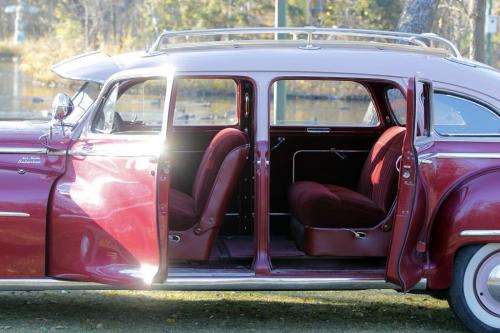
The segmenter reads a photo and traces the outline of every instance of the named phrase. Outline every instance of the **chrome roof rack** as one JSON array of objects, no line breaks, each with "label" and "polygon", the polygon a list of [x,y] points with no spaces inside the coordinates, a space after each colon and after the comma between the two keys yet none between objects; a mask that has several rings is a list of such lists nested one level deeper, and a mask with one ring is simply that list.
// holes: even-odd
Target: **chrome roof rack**
[{"label": "chrome roof rack", "polygon": [[[405,43],[411,45],[423,47],[428,47],[434,43],[438,45],[444,45],[451,53],[455,58],[463,59],[457,47],[449,40],[433,33],[414,34],[410,33],[376,30],[358,29],[336,28],[320,28],[305,26],[307,27],[281,27],[231,28],[199,30],[169,31],[162,32],[148,51],[150,53],[155,53],[165,51],[170,45],[181,44],[191,44],[190,37],[206,37],[219,38],[220,41],[222,37],[234,42],[248,40],[248,38],[230,39],[230,36],[239,35],[241,36],[248,35],[278,34],[282,36],[291,36],[293,40],[302,40],[306,43],[300,48],[307,49],[318,49],[319,47],[314,45],[314,41],[320,41],[321,40],[313,37],[325,36],[327,40],[334,40],[334,37],[343,37],[364,38],[372,41],[385,40],[395,43]],[[184,38],[185,42],[177,43],[168,41],[174,38]],[[298,39],[301,35],[306,37],[306,39]]]}]

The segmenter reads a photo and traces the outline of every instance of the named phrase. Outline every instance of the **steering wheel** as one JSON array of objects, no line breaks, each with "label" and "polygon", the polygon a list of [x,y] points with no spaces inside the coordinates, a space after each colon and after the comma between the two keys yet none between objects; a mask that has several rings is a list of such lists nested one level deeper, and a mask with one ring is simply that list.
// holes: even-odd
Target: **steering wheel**
[{"label": "steering wheel", "polygon": [[121,132],[124,126],[124,122],[122,116],[117,112],[115,112],[113,117],[113,121],[112,132]]}]

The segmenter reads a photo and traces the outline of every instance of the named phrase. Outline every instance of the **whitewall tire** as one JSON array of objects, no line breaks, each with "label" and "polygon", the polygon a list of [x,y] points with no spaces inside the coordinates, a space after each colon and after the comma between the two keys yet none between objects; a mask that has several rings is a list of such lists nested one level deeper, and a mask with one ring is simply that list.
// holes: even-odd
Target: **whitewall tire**
[{"label": "whitewall tire", "polygon": [[500,243],[466,247],[460,250],[455,259],[452,283],[449,290],[448,299],[451,307],[457,316],[468,328],[477,333],[489,333],[493,332],[500,333]]}]

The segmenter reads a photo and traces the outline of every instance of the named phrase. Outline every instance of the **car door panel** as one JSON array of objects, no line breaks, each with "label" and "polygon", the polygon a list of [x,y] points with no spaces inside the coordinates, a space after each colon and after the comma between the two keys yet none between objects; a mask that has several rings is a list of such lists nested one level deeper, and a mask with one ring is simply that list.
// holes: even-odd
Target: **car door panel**
[{"label": "car door panel", "polygon": [[[143,152],[147,142],[101,142],[94,140],[83,140],[75,143],[71,148],[66,174],[58,180],[54,190],[50,226],[49,275],[62,278],[95,279],[103,283],[114,283],[117,275],[125,277],[130,274],[130,284],[136,280],[133,275],[143,271],[146,275],[148,269],[155,273],[159,266],[158,232],[156,223],[151,223],[151,215],[156,220],[156,176],[157,162],[154,154],[148,155]],[[111,152],[117,152],[121,150],[129,152],[112,157]],[[144,275],[146,281],[153,277]]]},{"label": "car door panel", "polygon": [[[131,87],[130,80],[139,77],[140,82],[150,79],[167,78],[164,82],[167,86],[164,105],[156,111],[161,123],[161,130],[156,134],[127,134],[127,132],[93,133],[89,126],[70,146],[66,171],[57,182],[52,194],[52,205],[49,217],[48,230],[49,240],[48,275],[57,278],[95,282],[135,288],[147,287],[156,279],[163,282],[166,277],[166,255],[168,228],[168,189],[170,182],[170,161],[167,152],[167,129],[173,72],[163,77],[152,70],[152,76],[134,72],[133,76],[119,75],[110,79],[106,84],[95,112],[115,112],[113,106],[119,102],[120,94],[112,93],[122,81],[125,88]],[[129,100],[134,95],[127,95]],[[96,119],[103,116],[96,114]],[[157,126],[156,121],[150,126]]]},{"label": "car door panel", "polygon": [[0,169],[0,195],[1,199],[0,206],[0,278],[30,278],[43,277],[45,273],[45,261],[46,219],[50,192],[53,185],[58,176],[64,172],[65,160],[65,154],[49,155],[46,148],[41,147],[34,149],[31,153],[26,148],[1,154]]},{"label": "car door panel", "polygon": [[429,116],[432,103],[432,82],[415,77],[409,80],[407,91],[407,118],[406,131],[400,163],[400,173],[394,226],[387,267],[387,280],[400,285],[404,292],[414,287],[423,277],[427,259],[423,245],[420,241],[420,237],[427,214],[428,193],[426,179],[422,177],[421,168],[418,163],[419,151],[415,145],[416,137],[423,140],[429,136],[430,125]]}]

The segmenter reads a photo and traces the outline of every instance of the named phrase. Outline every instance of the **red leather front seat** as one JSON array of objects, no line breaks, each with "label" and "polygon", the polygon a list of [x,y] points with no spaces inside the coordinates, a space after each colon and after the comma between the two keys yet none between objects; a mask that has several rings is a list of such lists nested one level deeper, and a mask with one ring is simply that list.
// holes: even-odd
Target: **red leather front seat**
[{"label": "red leather front seat", "polygon": [[397,189],[397,173],[395,168],[396,160],[401,154],[405,129],[401,127],[391,127],[384,132],[371,150],[362,170],[358,186],[356,191],[334,185],[303,181],[291,185],[289,189],[289,202],[292,216],[304,226],[319,228],[364,228],[376,226],[386,215],[395,197]]},{"label": "red leather front seat", "polygon": [[172,189],[169,193],[169,259],[204,260],[208,258],[219,227],[223,221],[225,212],[248,155],[249,147],[247,137],[242,131],[232,128],[222,130],[213,138],[202,159],[195,178],[191,195]]}]

